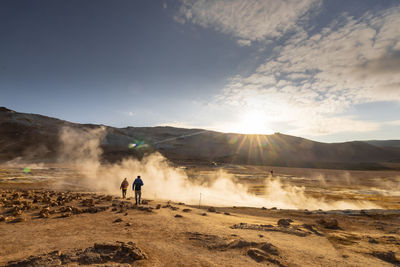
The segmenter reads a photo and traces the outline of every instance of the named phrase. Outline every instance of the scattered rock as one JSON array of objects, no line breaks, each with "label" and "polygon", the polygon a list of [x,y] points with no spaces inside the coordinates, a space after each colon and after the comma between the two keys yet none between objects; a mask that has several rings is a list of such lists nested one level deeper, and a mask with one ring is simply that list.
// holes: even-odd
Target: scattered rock
[{"label": "scattered rock", "polygon": [[83,213],[82,209],[74,207],[72,209],[72,213],[75,214],[79,214]]},{"label": "scattered rock", "polygon": [[277,247],[276,247],[270,243],[265,242],[265,243],[262,244],[261,249],[262,250],[270,254],[277,255],[279,254],[278,251]]},{"label": "scattered rock", "polygon": [[26,220],[27,219],[20,217],[18,217],[11,221],[11,223],[25,222]]},{"label": "scattered rock", "polygon": [[184,217],[183,216],[179,214],[177,214],[173,217],[180,218]]},{"label": "scattered rock", "polygon": [[379,242],[375,239],[371,237],[369,237],[368,242],[374,244],[378,244]]},{"label": "scattered rock", "polygon": [[160,209],[161,208],[161,204],[158,204],[156,207],[156,209]]},{"label": "scattered rock", "polygon": [[254,260],[258,262],[266,261],[268,258],[268,256],[262,251],[256,248],[250,248],[247,252],[248,255]]},{"label": "scattered rock", "polygon": [[185,212],[190,212],[192,210],[190,209],[186,208],[181,211]]},{"label": "scattered rock", "polygon": [[81,203],[82,207],[83,206],[89,207],[94,205],[94,200],[91,198],[86,198],[88,199],[84,199]]},{"label": "scattered rock", "polygon": [[230,213],[228,212],[224,212],[224,215],[230,215]]},{"label": "scattered rock", "polygon": [[247,252],[248,255],[254,260],[258,262],[268,261],[269,262],[277,265],[282,267],[286,265],[281,264],[281,263],[279,260],[275,259],[261,250],[256,248],[250,248]]},{"label": "scattered rock", "polygon": [[207,213],[203,213],[202,216],[207,216]]},{"label": "scattered rock", "polygon": [[265,236],[261,234],[257,235],[261,238]]},{"label": "scattered rock", "polygon": [[279,219],[277,224],[279,225],[277,226],[285,227],[289,227],[291,222],[293,221],[290,219]]},{"label": "scattered rock", "polygon": [[313,214],[312,213],[312,212],[306,209],[304,210],[304,214],[309,215]]},{"label": "scattered rock", "polygon": [[128,223],[125,224],[125,226],[129,227],[129,226],[133,225],[132,224],[128,222]]},{"label": "scattered rock", "polygon": [[295,235],[297,236],[304,237],[310,234],[309,232],[305,232],[305,231],[299,228],[295,227],[275,227],[272,225],[263,225],[255,224],[239,223],[241,224],[236,224],[230,227],[230,228],[235,229],[244,229],[262,231],[272,231]]},{"label": "scattered rock", "polygon": [[50,216],[50,214],[48,213],[40,213],[39,217],[42,218],[49,218]]},{"label": "scattered rock", "polygon": [[189,240],[195,240],[195,241],[200,243],[202,246],[206,247],[211,250],[215,250],[216,249],[220,250],[224,250],[228,249],[230,245],[235,244],[235,240],[231,240],[231,238],[227,238],[218,236],[216,235],[204,234],[197,232],[190,232],[186,233],[189,235]]},{"label": "scattered rock", "polygon": [[303,224],[302,226],[306,229],[310,231],[319,236],[323,236],[323,234],[322,234],[313,228],[313,225],[307,224]]},{"label": "scattered rock", "polygon": [[265,207],[260,208],[263,210],[267,210],[267,208]]},{"label": "scattered rock", "polygon": [[216,209],[213,207],[209,207],[208,210],[208,212],[216,212]]},{"label": "scattered rock", "polygon": [[230,245],[229,243],[229,248],[242,248],[247,247],[259,245],[255,242],[250,242],[243,240],[237,240],[233,241]]},{"label": "scattered rock", "polygon": [[109,195],[107,197],[106,195],[103,199],[103,200],[108,201],[112,201],[113,197]]},{"label": "scattered rock", "polygon": [[118,218],[114,220],[113,223],[118,223],[123,221],[122,218]]},{"label": "scattered rock", "polygon": [[22,215],[22,211],[20,209],[16,209],[10,214],[15,217],[20,216]]},{"label": "scattered rock", "polygon": [[138,260],[147,259],[147,255],[138,247],[132,242],[125,243],[121,242],[114,243],[97,243],[92,247],[87,248],[84,250],[75,250],[71,252],[63,253],[59,251],[55,251],[37,256],[32,256],[24,260],[8,262],[7,267],[26,266],[48,266],[71,265],[83,264],[86,265],[98,264],[115,263],[131,264]]},{"label": "scattered rock", "polygon": [[141,204],[146,205],[150,202],[146,200],[142,200],[141,203]]},{"label": "scattered rock", "polygon": [[384,261],[394,264],[400,264],[400,261],[398,260],[397,259],[394,252],[393,251],[383,252],[375,251],[371,253],[374,256]]},{"label": "scattered rock", "polygon": [[339,224],[337,220],[336,219],[332,219],[327,221],[321,218],[322,219],[317,220],[316,222],[324,227],[324,228],[336,230],[336,229],[340,229],[339,226]]}]

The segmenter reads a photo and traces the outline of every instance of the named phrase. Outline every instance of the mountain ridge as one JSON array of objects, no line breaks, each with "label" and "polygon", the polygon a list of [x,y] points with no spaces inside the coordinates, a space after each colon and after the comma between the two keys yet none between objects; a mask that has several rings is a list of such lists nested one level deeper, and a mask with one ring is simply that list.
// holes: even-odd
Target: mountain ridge
[{"label": "mountain ridge", "polygon": [[20,113],[0,106],[0,161],[5,161],[20,157],[38,161],[55,159],[60,149],[59,135],[62,127],[69,127],[73,129],[88,130],[104,126],[105,135],[100,145],[103,151],[103,161],[118,161],[125,157],[133,157],[140,158],[147,154],[157,151],[173,162],[184,164],[198,163],[207,164],[211,162],[241,164],[317,168],[352,169],[399,169],[397,165],[400,161],[400,140],[386,140],[354,141],[335,143],[325,143],[279,133],[269,135],[225,133],[201,129],[188,129],[169,126],[139,127],[128,126],[123,128],[92,124],[84,124],[74,123],[38,114]]}]

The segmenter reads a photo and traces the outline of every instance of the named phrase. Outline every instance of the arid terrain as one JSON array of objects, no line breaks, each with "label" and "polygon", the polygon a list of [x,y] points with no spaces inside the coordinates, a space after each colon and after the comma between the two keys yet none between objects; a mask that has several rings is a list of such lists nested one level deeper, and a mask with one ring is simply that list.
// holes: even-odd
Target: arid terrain
[{"label": "arid terrain", "polygon": [[27,170],[16,166],[2,166],[0,174],[0,266],[53,266],[62,264],[70,265],[126,266],[131,264],[137,266],[356,266],[395,266],[400,264],[400,215],[399,172],[361,172],[281,168],[274,168],[272,177],[268,167],[240,166],[184,166],[189,178],[201,179],[222,168],[233,176],[236,183],[247,185],[249,193],[262,197],[262,188],[269,186],[262,181],[279,177],[283,188],[290,186],[304,186],[303,194],[309,200],[325,198],[324,203],[331,201],[368,201],[373,205],[379,205],[381,209],[331,210],[305,209],[281,209],[277,207],[251,207],[241,204],[205,206],[197,203],[184,203],[179,201],[179,195],[174,199],[155,199],[146,192],[146,177],[143,192],[145,201],[139,206],[134,205],[133,192],[128,190],[128,199],[120,199],[117,187],[114,193],[95,192],[82,181],[79,173],[69,168],[55,165],[51,167],[35,166]]},{"label": "arid terrain", "polygon": [[[207,131],[167,127],[121,128],[75,124],[39,115],[19,113],[4,108],[0,110],[0,245],[0,266],[34,266],[79,265],[122,266],[126,265],[151,266],[391,266],[400,264],[400,174],[398,168],[399,140],[326,144],[280,134],[266,136],[250,135],[233,135]],[[123,178],[127,178],[131,185],[136,175],[142,175],[144,182],[142,205],[134,205],[133,192],[130,186],[127,199],[121,199],[119,188]]]}]

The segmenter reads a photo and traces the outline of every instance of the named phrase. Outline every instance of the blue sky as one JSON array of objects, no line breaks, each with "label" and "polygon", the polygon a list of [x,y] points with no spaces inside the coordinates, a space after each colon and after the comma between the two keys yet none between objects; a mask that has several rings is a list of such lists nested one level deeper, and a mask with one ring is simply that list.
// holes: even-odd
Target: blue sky
[{"label": "blue sky", "polygon": [[248,0],[116,1],[86,0],[72,1],[32,1],[6,0],[0,2],[0,105],[22,112],[37,113],[80,123],[97,123],[120,127],[168,125],[180,127],[201,128],[228,132],[265,133],[281,132],[327,142],[370,139],[400,139],[400,26],[400,1],[358,0],[348,1],[306,0],[302,1]]}]

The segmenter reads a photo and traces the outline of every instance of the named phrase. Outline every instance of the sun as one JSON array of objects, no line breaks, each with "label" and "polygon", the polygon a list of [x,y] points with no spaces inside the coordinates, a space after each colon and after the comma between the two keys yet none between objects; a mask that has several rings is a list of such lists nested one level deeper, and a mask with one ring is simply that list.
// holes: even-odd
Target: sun
[{"label": "sun", "polygon": [[254,111],[249,111],[244,113],[244,114],[239,117],[239,122],[235,123],[231,130],[232,132],[246,134],[272,134],[274,131],[270,128],[268,124],[267,117],[264,113],[259,111],[253,110]]}]

